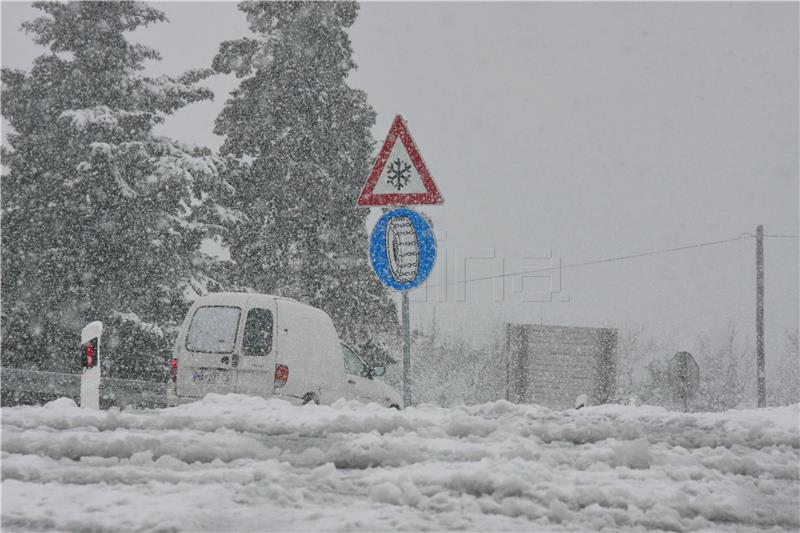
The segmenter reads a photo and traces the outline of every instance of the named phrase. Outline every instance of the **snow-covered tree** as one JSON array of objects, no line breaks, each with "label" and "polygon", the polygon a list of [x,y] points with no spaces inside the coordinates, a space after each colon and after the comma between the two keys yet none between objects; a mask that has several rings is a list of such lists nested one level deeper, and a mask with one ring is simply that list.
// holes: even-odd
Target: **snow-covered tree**
[{"label": "snow-covered tree", "polygon": [[704,335],[700,335],[696,351],[696,359],[700,369],[701,383],[696,403],[701,410],[716,411],[738,408],[755,407],[756,391],[752,389],[755,382],[754,364],[755,358],[747,338],[743,338],[737,326],[732,322],[728,327],[724,339],[715,345]]},{"label": "snow-covered tree", "polygon": [[[412,365],[410,374],[412,387],[412,404],[430,403],[442,406],[467,405],[499,400],[506,398],[507,367],[506,330],[502,318],[497,315],[487,323],[485,334],[477,340],[470,340],[464,331],[448,333],[437,326],[435,311],[432,318],[418,329],[412,330]],[[386,380],[397,387],[402,388],[401,371],[397,369]]]},{"label": "snow-covered tree", "polygon": [[159,374],[171,347],[173,332],[185,312],[187,301],[214,283],[208,275],[216,261],[200,252],[201,240],[220,234],[224,220],[234,215],[218,204],[232,189],[222,180],[223,161],[206,149],[192,148],[153,135],[152,130],[167,115],[191,103],[213,97],[210,91],[195,84],[213,71],[194,71],[175,77],[146,77],[141,72],[145,61],[161,58],[155,50],[127,41],[126,32],[166,19],[161,12],[140,2],[38,2],[33,5],[46,14],[22,25],[35,41],[51,51],[35,59],[31,72],[2,69],[2,113],[12,127],[2,154],[7,173],[2,178],[2,352],[3,364],[77,372],[80,328],[90,320],[101,320],[108,326],[104,338],[104,370],[118,376],[147,378]]},{"label": "snow-covered tree", "polygon": [[369,130],[376,118],[364,92],[347,85],[348,72],[355,67],[347,29],[355,20],[359,6],[352,2],[245,2],[238,4],[256,37],[223,42],[212,66],[221,73],[234,73],[243,80],[217,117],[215,133],[227,136],[220,152],[240,162],[229,178],[236,190],[236,204],[246,216],[246,221],[235,225],[227,239],[238,285],[266,292],[295,298],[328,311],[344,339],[358,346],[368,338],[396,334],[396,308],[387,291],[372,274],[368,261],[368,240],[365,227],[366,210],[355,208],[356,199],[369,171],[373,141]]},{"label": "snow-covered tree", "polygon": [[661,356],[663,349],[648,333],[645,325],[641,324],[637,325],[624,325],[619,328],[616,349],[616,363],[615,367],[616,379],[616,390],[613,399],[625,401],[633,397],[640,399],[646,397],[651,398],[658,394],[649,388],[650,383],[643,381],[646,371],[651,376],[659,373],[658,365],[649,364],[656,358]]},{"label": "snow-covered tree", "polygon": [[786,405],[800,402],[800,354],[798,338],[798,331],[794,329],[785,331],[785,343],[784,350],[779,352],[767,364],[767,375],[766,388],[768,405]]}]

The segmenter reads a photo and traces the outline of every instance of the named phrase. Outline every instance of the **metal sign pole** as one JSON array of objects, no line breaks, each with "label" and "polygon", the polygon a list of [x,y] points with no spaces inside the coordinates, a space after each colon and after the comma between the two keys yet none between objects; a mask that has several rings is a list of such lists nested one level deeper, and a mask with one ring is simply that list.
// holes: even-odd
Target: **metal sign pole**
[{"label": "metal sign pole", "polygon": [[756,243],[756,285],[757,291],[756,314],[756,347],[757,369],[757,382],[758,408],[766,407],[765,361],[764,356],[764,258],[763,235],[763,225],[757,226]]},{"label": "metal sign pole", "polygon": [[403,339],[403,380],[404,402],[405,407],[411,406],[411,384],[410,380],[411,350],[410,323],[409,316],[409,300],[407,291],[402,291],[402,317]]}]

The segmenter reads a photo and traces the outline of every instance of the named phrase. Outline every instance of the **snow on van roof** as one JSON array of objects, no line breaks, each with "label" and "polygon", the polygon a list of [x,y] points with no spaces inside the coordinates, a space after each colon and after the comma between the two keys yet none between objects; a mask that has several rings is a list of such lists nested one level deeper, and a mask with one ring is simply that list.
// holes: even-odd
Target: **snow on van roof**
[{"label": "snow on van roof", "polygon": [[247,297],[256,295],[265,296],[273,299],[292,302],[311,307],[313,307],[308,304],[289,297],[266,294],[267,293],[249,292],[237,291],[239,292],[212,292],[202,296],[199,296],[195,301],[210,299],[246,298]]},{"label": "snow on van roof", "polygon": [[264,296],[282,302],[290,303],[297,306],[301,306],[307,309],[324,313],[324,311],[307,303],[299,301],[295,299],[283,296],[279,296],[262,293],[252,292],[241,292],[215,292],[206,294],[195,299],[194,303],[232,303],[238,300],[243,300],[251,296]]}]

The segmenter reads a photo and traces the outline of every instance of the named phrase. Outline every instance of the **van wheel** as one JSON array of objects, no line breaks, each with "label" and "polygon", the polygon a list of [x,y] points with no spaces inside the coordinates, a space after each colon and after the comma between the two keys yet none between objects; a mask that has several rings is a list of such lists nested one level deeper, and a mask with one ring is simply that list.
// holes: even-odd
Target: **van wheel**
[{"label": "van wheel", "polygon": [[389,408],[393,408],[399,411],[401,409],[399,405],[395,403],[394,403],[390,405]]},{"label": "van wheel", "polygon": [[319,405],[319,399],[318,395],[314,392],[307,392],[302,398],[302,404],[305,405],[312,402],[315,404]]}]

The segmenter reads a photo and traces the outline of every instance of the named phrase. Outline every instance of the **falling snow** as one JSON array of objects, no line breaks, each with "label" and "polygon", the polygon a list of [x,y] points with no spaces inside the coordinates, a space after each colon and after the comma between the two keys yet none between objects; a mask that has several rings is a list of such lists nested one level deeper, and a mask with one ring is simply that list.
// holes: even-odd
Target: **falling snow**
[{"label": "falling snow", "polygon": [[[800,520],[800,379],[797,328],[767,330],[782,348],[769,354],[767,408],[757,409],[751,331],[734,321],[690,338],[653,339],[644,328],[613,323],[615,310],[635,300],[629,286],[594,315],[575,305],[575,319],[594,323],[614,341],[581,345],[579,327],[547,339],[515,333],[511,324],[536,322],[509,304],[507,314],[486,320],[465,310],[447,329],[437,320],[435,304],[452,296],[453,283],[431,276],[430,313],[415,315],[408,343],[414,356],[407,383],[411,401],[400,411],[344,399],[300,407],[277,399],[218,393],[179,407],[166,407],[166,393],[150,403],[163,408],[137,409],[135,399],[110,391],[99,410],[79,408],[81,362],[78,341],[83,326],[98,319],[105,325],[100,347],[103,383],[134,383],[138,391],[167,389],[177,335],[193,300],[213,292],[263,293],[292,298],[326,311],[340,336],[398,392],[405,386],[398,298],[370,270],[368,227],[377,210],[356,207],[356,200],[377,154],[375,101],[402,102],[407,90],[379,96],[357,88],[352,33],[361,6],[353,2],[243,2],[229,6],[250,30],[213,45],[205,64],[180,72],[150,74],[166,52],[136,42],[145,30],[170,24],[158,3],[120,2],[35,2],[35,15],[21,27],[38,54],[26,68],[2,68],[2,368],[2,524],[7,531],[491,530],[540,531],[799,531]],[[623,168],[644,172],[619,143],[573,143],[584,131],[613,140],[602,83],[571,83],[589,92],[571,101],[567,116],[539,92],[489,77],[493,87],[482,99],[536,104],[543,121],[550,112],[569,130],[553,131],[530,119],[523,135],[506,128],[511,118],[458,108],[449,92],[438,95],[448,113],[467,116],[470,131],[454,132],[445,120],[426,139],[456,138],[461,152],[431,157],[457,190],[449,198],[479,195],[469,228],[504,216],[537,233],[543,218],[556,218],[565,247],[574,228],[593,236],[602,234],[595,221],[613,208],[607,197],[622,196],[635,215],[648,206],[616,186],[563,195],[549,186],[558,182],[585,183],[599,166],[608,180]],[[211,148],[162,135],[159,128],[180,114],[199,112],[216,97],[219,106],[206,120],[222,146]],[[678,120],[647,119],[642,100],[625,104],[669,136],[689,139],[694,145],[684,153],[643,135],[646,158],[654,148],[695,166],[704,147]],[[522,214],[487,208],[515,193],[493,189],[503,161],[524,170],[526,187],[537,190]],[[660,200],[670,211],[696,188],[693,175],[654,157],[643,166],[659,168],[656,181],[675,180],[681,191]],[[392,193],[414,189],[412,165],[399,157],[388,161],[382,187]],[[398,280],[417,276],[417,234],[395,242]],[[545,86],[550,59],[528,54],[532,64],[461,53],[484,65],[513,63],[515,71],[531,70]],[[796,158],[757,170],[767,188],[779,180],[796,183]],[[463,63],[456,53],[436,67],[452,90],[473,91],[457,74]],[[524,148],[473,157],[489,138],[527,142]],[[665,66],[654,54],[641,81],[648,98],[661,98],[649,76]],[[474,258],[448,254],[441,245],[442,279]],[[643,220],[614,230],[621,240],[630,227],[656,241],[666,237]],[[750,50],[770,84],[776,85],[772,55]],[[551,152],[567,170],[551,177],[537,165]],[[531,268],[513,275],[515,296],[537,279]],[[796,301],[795,285],[772,285],[770,298]],[[227,75],[237,86],[224,96],[208,88]],[[796,146],[776,129],[766,137],[773,146]],[[579,204],[583,212],[573,224],[562,211],[566,204]],[[441,43],[461,22],[443,16]],[[696,218],[716,232],[718,223],[698,206]],[[461,220],[451,212],[448,230],[458,243]],[[753,7],[751,26],[775,33]],[[626,64],[635,65],[636,47],[622,42]],[[456,159],[469,161],[474,175],[454,172]],[[597,244],[621,255],[624,245],[598,239]],[[797,234],[766,235],[796,247]],[[332,389],[329,375],[314,375],[316,387]],[[477,277],[503,287],[506,274]],[[769,103],[754,83],[750,100]],[[569,303],[569,293],[552,290],[547,295]],[[435,226],[440,245],[450,243],[442,226]],[[538,130],[548,132],[544,146],[532,142]],[[718,241],[658,251],[682,252]],[[554,61],[564,73],[582,65]],[[718,242],[740,245],[750,234]],[[725,153],[745,151],[732,140]],[[747,130],[756,119],[736,117]],[[688,74],[677,81],[700,86]],[[484,76],[471,65],[467,77]],[[624,126],[639,136],[639,123]],[[600,109],[601,128],[591,122]]]}]

